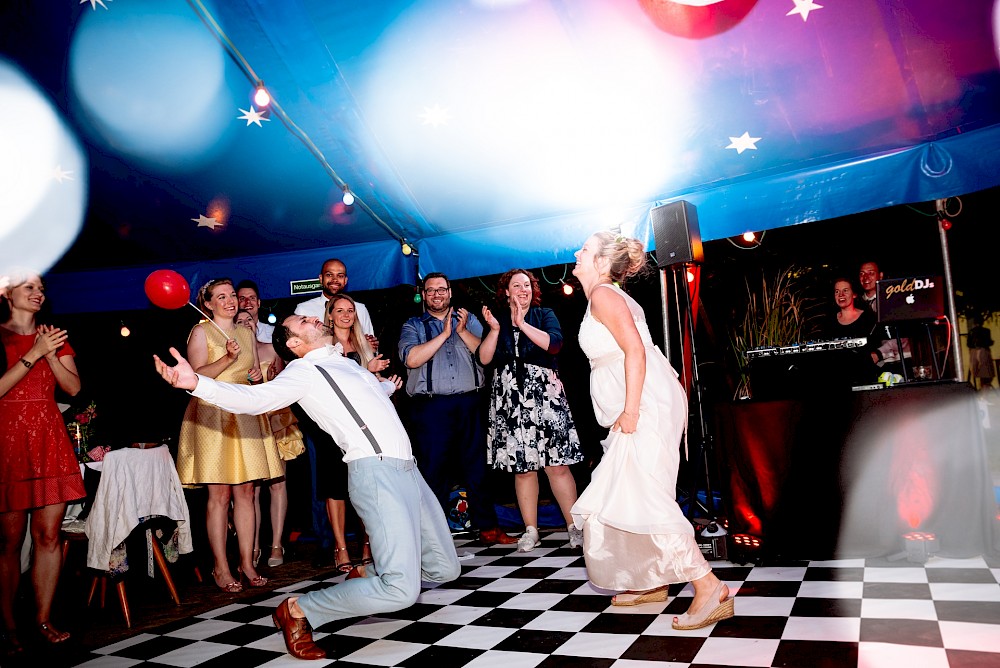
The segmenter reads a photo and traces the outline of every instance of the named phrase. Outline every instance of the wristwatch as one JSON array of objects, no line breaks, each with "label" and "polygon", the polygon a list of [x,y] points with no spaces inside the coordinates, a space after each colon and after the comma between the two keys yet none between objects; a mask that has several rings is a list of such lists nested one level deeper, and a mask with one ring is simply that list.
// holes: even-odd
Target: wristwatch
[{"label": "wristwatch", "polygon": [[22,356],[19,361],[28,369],[32,368],[33,364],[34,363],[29,361],[24,357]]}]

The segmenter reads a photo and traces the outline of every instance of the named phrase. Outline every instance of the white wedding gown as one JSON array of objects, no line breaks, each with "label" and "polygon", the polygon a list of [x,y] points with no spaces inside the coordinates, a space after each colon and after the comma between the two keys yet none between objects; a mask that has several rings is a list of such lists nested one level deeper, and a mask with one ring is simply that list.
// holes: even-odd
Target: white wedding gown
[{"label": "white wedding gown", "polygon": [[[692,525],[674,499],[680,456],[680,445],[688,420],[686,394],[669,362],[652,342],[641,306],[616,286],[603,284],[594,289],[612,289],[625,298],[645,347],[646,369],[637,428],[631,435],[612,430],[604,442],[604,456],[592,475],[592,479],[571,510],[576,526],[585,530],[584,554],[590,581],[598,587],[611,590],[644,590],[667,584],[693,581],[711,571],[695,540]],[[590,392],[597,420],[601,425],[609,428],[623,411],[625,399],[624,354],[607,328],[591,316],[589,305],[579,332],[579,344],[591,363]]]}]

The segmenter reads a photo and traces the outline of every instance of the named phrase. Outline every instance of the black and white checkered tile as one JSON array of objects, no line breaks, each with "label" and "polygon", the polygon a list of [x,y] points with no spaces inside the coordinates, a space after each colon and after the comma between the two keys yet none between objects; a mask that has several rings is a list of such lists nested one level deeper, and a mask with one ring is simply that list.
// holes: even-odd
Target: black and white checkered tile
[{"label": "black and white checkered tile", "polygon": [[[719,666],[862,666],[868,668],[1000,667],[1000,568],[991,568],[983,558],[957,560],[934,558],[924,564],[860,559],[759,566],[715,562],[715,571],[736,595],[736,618],[691,633],[671,630],[671,617],[686,610],[692,591],[688,585],[672,586],[669,602],[626,608],[610,607],[610,593],[589,586],[581,552],[567,547],[565,533],[544,534],[541,547],[522,555],[509,546],[487,548],[456,539],[463,567],[459,580],[424,590],[417,604],[395,613],[328,624],[316,629],[315,637],[330,658],[307,665],[368,666],[454,666],[516,668],[571,666],[677,668]],[[343,575],[323,582],[306,580],[252,601],[222,607],[95,650],[80,666],[121,667],[143,664],[174,666],[307,666],[284,652],[283,641],[271,621],[272,609],[291,592],[301,593],[339,583]]]}]

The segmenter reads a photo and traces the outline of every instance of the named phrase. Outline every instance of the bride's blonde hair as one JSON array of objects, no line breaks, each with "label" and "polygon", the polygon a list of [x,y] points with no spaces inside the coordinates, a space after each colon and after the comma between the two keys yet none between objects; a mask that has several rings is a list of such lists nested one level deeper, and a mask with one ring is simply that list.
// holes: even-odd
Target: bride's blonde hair
[{"label": "bride's blonde hair", "polygon": [[641,242],[636,239],[623,236],[619,233],[608,231],[602,231],[592,235],[599,241],[599,247],[594,250],[595,259],[601,257],[608,259],[609,263],[609,275],[612,280],[621,284],[628,278],[645,272],[649,268],[644,246]]}]

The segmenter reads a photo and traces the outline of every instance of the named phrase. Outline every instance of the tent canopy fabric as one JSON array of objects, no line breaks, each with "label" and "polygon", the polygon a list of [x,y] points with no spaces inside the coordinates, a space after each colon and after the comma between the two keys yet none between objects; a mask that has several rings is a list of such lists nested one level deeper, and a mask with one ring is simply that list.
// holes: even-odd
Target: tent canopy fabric
[{"label": "tent canopy fabric", "polygon": [[[1000,87],[993,2],[840,0],[836,3],[740,0],[388,0],[366,3],[319,0],[132,0],[128,3],[93,0],[55,10],[18,0],[0,16],[0,83],[22,77],[47,100],[83,150],[74,178],[49,180],[47,201],[63,201],[75,187],[86,191],[80,229],[49,255],[48,289],[61,309],[91,311],[147,308],[141,280],[156,268],[175,268],[194,286],[214,276],[255,277],[267,298],[288,296],[290,281],[315,277],[324,258],[338,257],[348,265],[352,290],[386,288],[438,270],[458,279],[566,262],[591,232],[616,226],[654,246],[650,209],[682,199],[695,205],[703,241],[974,192],[1000,185]],[[54,216],[47,207],[26,207],[20,219],[0,221],[0,266],[24,262]],[[275,100],[259,122],[251,95],[261,81]],[[339,202],[346,187],[358,198],[350,208]],[[408,256],[399,251],[404,240],[417,250]]]}]

